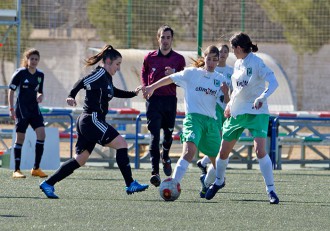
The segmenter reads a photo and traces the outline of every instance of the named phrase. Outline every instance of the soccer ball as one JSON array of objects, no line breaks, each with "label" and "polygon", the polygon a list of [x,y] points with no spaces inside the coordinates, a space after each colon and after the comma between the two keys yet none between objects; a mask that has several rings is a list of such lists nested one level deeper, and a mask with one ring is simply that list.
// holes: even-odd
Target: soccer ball
[{"label": "soccer ball", "polygon": [[160,196],[166,201],[173,201],[179,198],[181,191],[181,187],[179,182],[172,178],[167,178],[161,182],[159,189]]}]

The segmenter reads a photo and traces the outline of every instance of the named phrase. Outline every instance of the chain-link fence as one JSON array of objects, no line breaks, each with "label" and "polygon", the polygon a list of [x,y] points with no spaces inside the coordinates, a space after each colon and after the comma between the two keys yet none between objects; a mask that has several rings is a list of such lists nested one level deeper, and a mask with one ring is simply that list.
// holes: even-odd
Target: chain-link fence
[{"label": "chain-link fence", "polygon": [[[330,105],[328,98],[330,79],[327,75],[330,71],[328,66],[330,49],[329,43],[330,33],[330,2],[325,0],[190,0],[72,0],[21,0],[21,52],[30,47],[35,47],[41,51],[41,60],[39,67],[46,73],[45,88],[47,106],[65,106],[65,97],[75,81],[87,71],[82,66],[82,60],[91,54],[90,47],[101,47],[107,42],[119,49],[138,49],[147,50],[157,48],[156,33],[159,26],[163,24],[168,24],[175,30],[175,38],[174,49],[180,51],[198,51],[198,39],[203,42],[201,49],[212,43],[227,42],[234,32],[243,31],[249,34],[254,43],[258,44],[260,52],[268,54],[277,60],[287,75],[299,110],[327,110]],[[9,26],[0,24],[0,40],[2,44],[0,48],[0,85],[7,85],[16,66],[17,33],[13,30],[6,34]],[[17,0],[1,0],[0,9],[16,9]],[[4,92],[1,91],[0,104],[7,104]],[[138,76],[139,68],[135,68],[133,72]],[[197,22],[202,13],[203,22]],[[134,54],[125,60],[134,59]],[[202,29],[202,36],[197,32]],[[135,66],[142,64],[142,59]]]}]

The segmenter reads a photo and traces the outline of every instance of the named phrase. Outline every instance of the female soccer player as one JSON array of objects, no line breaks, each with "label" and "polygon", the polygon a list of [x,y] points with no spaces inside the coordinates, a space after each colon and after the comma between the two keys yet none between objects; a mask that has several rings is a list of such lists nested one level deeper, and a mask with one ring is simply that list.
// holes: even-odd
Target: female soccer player
[{"label": "female soccer player", "polygon": [[182,71],[170,75],[148,86],[142,88],[143,94],[147,100],[157,88],[173,83],[183,88],[185,91],[184,97],[185,101],[185,111],[186,115],[183,124],[183,132],[181,136],[181,140],[183,144],[182,154],[176,165],[172,177],[180,183],[184,175],[198,148],[202,152],[210,157],[212,163],[215,164],[215,158],[219,150],[220,144],[220,135],[216,120],[216,101],[222,85],[224,78],[220,73],[214,71],[219,60],[219,49],[215,46],[209,46],[204,52],[204,58],[199,59],[194,61],[193,66]]},{"label": "female soccer player", "polygon": [[[234,70],[232,77],[233,92],[230,101],[227,105],[224,113],[227,119],[224,124],[223,129],[223,134],[220,152],[216,160],[216,180],[209,188],[206,193],[205,198],[209,200],[213,198],[219,189],[225,186],[225,172],[228,161],[228,156],[244,129],[248,129],[254,137],[254,145],[261,172],[263,176],[269,200],[271,204],[279,204],[279,199],[275,192],[275,190],[271,160],[265,149],[269,118],[269,114],[267,102],[267,98],[273,93],[278,86],[278,83],[273,72],[269,69],[259,57],[251,52],[258,52],[258,47],[252,43],[248,35],[244,33],[237,33],[230,40],[231,45],[237,60],[235,63]],[[268,88],[265,87],[266,80],[268,83]]]},{"label": "female soccer player", "polygon": [[[233,72],[233,68],[226,64],[229,54],[229,47],[225,44],[220,44],[219,49],[220,55],[218,64],[215,70],[225,76],[225,82],[227,87],[223,87],[218,98],[217,97],[216,113],[218,128],[220,132],[220,136],[222,137],[222,130],[223,124],[225,120],[224,113],[225,108],[230,99],[229,98],[229,93],[230,95],[229,88],[232,92],[231,77]],[[211,162],[208,156],[204,155],[203,159],[198,160],[196,164],[202,171],[202,176],[201,174],[200,179],[202,186],[200,193],[200,197],[204,199],[206,191],[210,185],[214,182],[216,175],[214,165],[210,165],[207,171],[207,164]]]},{"label": "female soccer player", "polygon": [[[226,63],[229,55],[229,49],[228,45],[224,44],[220,44],[219,49],[220,55],[218,64],[214,71],[216,71],[224,75],[226,80],[226,84],[232,91],[231,81],[231,77],[233,72],[233,68]],[[227,100],[228,92],[227,90],[226,92],[222,92],[218,99],[217,98],[217,103],[218,103],[216,107],[217,113],[217,119],[220,132],[221,130],[222,132],[222,127],[225,120],[224,113],[225,108],[227,103],[229,102],[229,97]],[[210,159],[205,155],[203,158],[197,161],[197,166],[202,170],[202,174],[206,174],[207,172],[207,164],[210,163]]]},{"label": "female soccer player", "polygon": [[120,68],[122,57],[120,53],[110,45],[106,45],[99,53],[85,60],[86,66],[91,66],[101,61],[101,65],[95,68],[92,73],[77,81],[66,100],[69,106],[76,106],[76,102],[75,98],[80,89],[86,89],[86,94],[84,104],[84,111],[77,119],[77,129],[78,139],[76,145],[76,154],[74,158],[67,161],[48,179],[40,184],[40,188],[48,198],[52,198],[57,199],[58,197],[54,192],[54,185],[71,174],[80,167],[85,164],[94,148],[97,143],[101,145],[116,149],[116,161],[125,181],[127,194],[143,191],[148,188],[148,184],[140,184],[135,180],[133,180],[128,154],[127,144],[124,138],[110,125],[105,121],[108,110],[108,103],[113,97],[124,98],[131,98],[136,96],[142,88],[138,87],[133,91],[126,91],[118,89],[113,85],[112,77]]},{"label": "female soccer player", "polygon": [[[15,178],[27,178],[20,170],[21,158],[21,153],[26,131],[29,125],[34,129],[37,138],[35,148],[35,161],[34,166],[31,171],[31,176],[44,177],[48,177],[40,168],[40,164],[44,149],[45,134],[44,121],[38,105],[43,99],[43,95],[44,73],[37,68],[40,59],[40,55],[39,51],[33,48],[24,52],[21,68],[17,69],[13,75],[9,88],[8,100],[10,117],[15,120],[16,134],[16,138],[14,146],[15,168],[12,177]],[[18,88],[18,94],[15,109],[13,104],[14,98],[14,93]]]}]

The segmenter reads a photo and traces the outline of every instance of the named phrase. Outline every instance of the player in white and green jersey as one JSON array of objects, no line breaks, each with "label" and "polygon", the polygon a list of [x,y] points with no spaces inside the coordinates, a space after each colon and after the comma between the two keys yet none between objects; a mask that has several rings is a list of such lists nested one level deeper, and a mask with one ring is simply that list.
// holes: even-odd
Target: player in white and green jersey
[{"label": "player in white and green jersey", "polygon": [[[224,110],[226,106],[229,101],[229,95],[232,90],[231,77],[233,72],[233,68],[229,66],[226,62],[229,55],[229,47],[225,44],[221,44],[219,47],[220,56],[218,64],[215,70],[223,75],[224,81],[226,87],[222,87],[219,97],[217,99],[216,114],[217,118],[217,122],[221,138],[222,136],[222,127],[225,120],[224,114]],[[207,171],[207,164],[211,162],[206,154],[202,159],[198,160],[196,164],[202,170],[202,174],[200,178],[202,184],[202,188],[200,192],[200,197],[204,199],[206,191],[210,184],[214,182],[215,178],[215,170],[211,164]]]},{"label": "player in white and green jersey", "polygon": [[[223,138],[220,151],[216,161],[216,180],[209,188],[206,193],[205,198],[209,200],[215,196],[218,190],[224,187],[225,183],[225,173],[228,162],[229,153],[230,153],[244,129],[248,129],[254,138],[255,149],[261,172],[263,176],[270,204],[279,204],[279,199],[275,192],[272,164],[271,160],[265,149],[269,118],[269,114],[267,102],[267,98],[277,89],[278,83],[272,70],[269,69],[260,58],[252,53],[258,51],[258,47],[252,43],[248,35],[244,33],[238,33],[230,39],[231,45],[237,60],[235,63],[234,70],[232,77],[233,90],[230,101],[227,105],[224,114],[227,119],[224,124],[223,129]],[[266,82],[268,82],[268,86],[266,88]]]},{"label": "player in white and green jersey", "polygon": [[212,163],[215,165],[215,159],[220,147],[220,134],[217,126],[215,109],[220,92],[220,88],[223,80],[223,76],[214,70],[219,60],[219,49],[215,46],[209,46],[204,52],[204,58],[195,60],[193,66],[182,71],[173,74],[160,80],[153,84],[142,88],[143,94],[147,100],[157,88],[173,83],[184,89],[185,111],[186,115],[183,124],[183,130],[181,136],[181,142],[183,143],[182,156],[178,161],[171,177],[175,179],[180,183],[187,169],[189,164],[193,159],[198,149],[210,157]]}]

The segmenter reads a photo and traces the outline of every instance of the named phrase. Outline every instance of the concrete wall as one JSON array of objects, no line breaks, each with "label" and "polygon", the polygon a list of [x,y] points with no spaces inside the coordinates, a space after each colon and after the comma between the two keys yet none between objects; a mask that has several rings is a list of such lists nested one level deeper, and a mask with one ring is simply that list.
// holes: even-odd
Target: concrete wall
[{"label": "concrete wall", "polygon": [[[45,72],[45,93],[46,97],[43,106],[63,107],[67,106],[65,100],[74,83],[81,77],[90,72],[90,69],[83,67],[83,59],[93,54],[87,47],[101,47],[104,43],[94,42],[72,41],[63,40],[61,41],[37,41],[33,44],[41,53],[41,59],[39,68]],[[271,110],[291,110],[295,109],[296,99],[296,90],[298,70],[298,58],[289,44],[258,44],[260,54],[268,65],[277,73],[280,81],[280,89],[274,94],[270,100]],[[327,74],[330,73],[329,61],[330,45],[328,45],[315,54],[305,54],[303,57],[303,64],[301,68],[303,75],[303,106],[302,110],[329,110],[330,103],[328,97],[330,81]],[[118,88],[132,90],[140,84],[139,77],[144,55],[149,51],[143,50],[120,50],[123,56],[123,62],[121,68],[121,73],[114,75],[114,83]],[[145,109],[143,97],[141,95],[130,100],[116,99],[111,102],[110,107],[134,107],[142,111]],[[174,48],[184,55],[188,64],[191,64],[189,57],[196,57],[196,52],[187,51],[181,52],[179,46]],[[7,77],[9,82],[14,69],[13,64],[7,62],[6,67]],[[84,91],[78,94],[79,106],[83,106]],[[183,110],[182,92],[179,89],[179,109]],[[232,65],[235,59],[231,53],[228,63]],[[288,81],[284,81],[287,76]],[[123,77],[126,81],[121,81]]]}]

